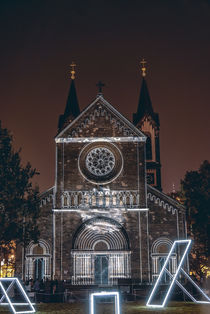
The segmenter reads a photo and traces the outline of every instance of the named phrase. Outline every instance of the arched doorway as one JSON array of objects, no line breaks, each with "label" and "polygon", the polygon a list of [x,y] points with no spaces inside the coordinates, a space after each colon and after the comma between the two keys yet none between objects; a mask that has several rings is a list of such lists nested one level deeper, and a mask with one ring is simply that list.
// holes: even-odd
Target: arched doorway
[{"label": "arched doorway", "polygon": [[[95,255],[95,259],[94,263],[95,265],[94,270],[95,284],[103,285],[107,285],[109,280],[109,275],[108,271],[109,263],[109,257],[107,253],[105,252],[108,252],[109,248],[108,244],[103,240],[95,243],[94,247]],[[104,255],[103,253],[104,251]]]},{"label": "arched doorway", "polygon": [[40,240],[36,243],[31,242],[27,248],[26,251],[26,266],[25,268],[26,272],[25,277],[27,280],[32,279],[37,280],[35,279],[41,280],[50,279],[51,275],[51,265],[50,261],[51,259],[50,250],[49,246],[46,241],[42,240]]},{"label": "arched doorway", "polygon": [[129,243],[127,234],[122,226],[114,220],[106,217],[97,217],[87,221],[80,226],[76,232],[73,241],[73,248],[72,252],[73,262],[73,269],[72,284],[86,284],[109,285],[116,284],[119,278],[130,278],[130,254]]}]

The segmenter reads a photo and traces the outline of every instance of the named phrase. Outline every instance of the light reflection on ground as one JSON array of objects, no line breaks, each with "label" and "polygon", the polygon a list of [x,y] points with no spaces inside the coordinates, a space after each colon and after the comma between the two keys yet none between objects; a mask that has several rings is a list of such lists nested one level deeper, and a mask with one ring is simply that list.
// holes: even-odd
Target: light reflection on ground
[{"label": "light reflection on ground", "polygon": [[[170,302],[166,308],[162,309],[151,309],[147,308],[143,301],[139,302],[130,302],[122,304],[122,314],[182,314],[204,314],[210,313],[210,305],[203,305],[195,304],[191,302]],[[65,303],[55,304],[40,304],[36,305],[36,310],[37,310],[36,314],[65,314],[69,313],[74,314],[89,314],[89,306],[88,301],[81,303],[75,303],[69,304]],[[114,304],[100,304],[99,307],[99,312],[96,314],[112,314],[111,310]],[[0,313],[5,314],[10,313],[7,307],[0,307]]]}]

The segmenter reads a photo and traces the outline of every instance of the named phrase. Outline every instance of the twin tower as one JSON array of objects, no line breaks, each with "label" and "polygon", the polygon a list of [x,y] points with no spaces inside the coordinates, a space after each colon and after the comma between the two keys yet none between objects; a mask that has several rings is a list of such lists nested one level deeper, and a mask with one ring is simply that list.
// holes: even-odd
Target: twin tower
[{"label": "twin tower", "polygon": [[[141,60],[142,79],[139,98],[137,109],[137,112],[133,114],[133,123],[135,127],[136,127],[145,134],[147,138],[146,143],[146,159],[147,183],[161,191],[162,191],[161,180],[160,146],[159,136],[160,128],[159,117],[158,113],[154,112],[148,89],[145,77],[146,75],[146,66],[145,68],[146,61]],[[58,125],[58,133],[59,133],[76,118],[80,115],[80,108],[78,100],[77,95],[75,84],[75,68],[76,64],[72,62],[71,67],[72,67],[71,74],[71,83],[64,114],[60,115]],[[99,81],[97,85],[99,89],[99,94],[102,95],[102,87],[105,85]]]}]

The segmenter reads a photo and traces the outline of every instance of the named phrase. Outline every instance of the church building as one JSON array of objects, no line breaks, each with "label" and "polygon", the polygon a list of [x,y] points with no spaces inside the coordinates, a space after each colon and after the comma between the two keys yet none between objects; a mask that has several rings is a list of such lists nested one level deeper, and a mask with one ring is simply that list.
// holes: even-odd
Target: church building
[{"label": "church building", "polygon": [[[133,123],[127,119],[106,100],[102,92],[103,83],[99,82],[99,91],[95,99],[84,109],[80,111],[75,84],[75,69],[73,64],[71,74],[71,84],[64,113],[59,117],[58,132],[55,138],[55,152],[56,156],[55,173],[55,185],[41,195],[41,215],[39,219],[40,237],[38,243],[31,242],[25,250],[17,249],[17,274],[24,279],[51,279],[64,280],[73,285],[91,286],[115,286],[123,282],[143,284],[152,284],[157,277],[174,240],[187,238],[186,227],[185,208],[179,203],[162,192],[159,134],[160,130],[159,115],[154,112],[145,77],[145,62],[142,61],[142,79],[137,110],[133,115]],[[170,272],[175,274],[179,256],[178,252],[172,255],[170,261]]]}]

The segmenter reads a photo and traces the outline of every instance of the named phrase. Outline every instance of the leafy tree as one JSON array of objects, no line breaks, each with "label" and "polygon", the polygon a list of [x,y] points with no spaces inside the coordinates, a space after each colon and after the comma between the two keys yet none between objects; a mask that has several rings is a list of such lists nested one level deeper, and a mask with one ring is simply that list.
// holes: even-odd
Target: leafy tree
[{"label": "leafy tree", "polygon": [[194,239],[194,243],[191,251],[190,262],[191,271],[196,274],[197,278],[199,279],[203,278],[206,274],[208,267],[208,262],[210,258],[210,163],[205,160],[201,165],[198,171],[191,171],[187,172],[183,181],[182,182],[183,192],[184,190],[185,205],[187,209],[187,213],[188,231],[189,235]]},{"label": "leafy tree", "polygon": [[37,173],[36,169],[33,169],[29,163],[25,166],[21,165],[20,150],[15,152],[12,146],[13,144],[13,138],[7,129],[1,127],[1,120],[0,122],[0,259],[8,260],[8,252],[11,248],[11,243],[16,245],[21,243],[25,247],[32,240],[36,241],[39,234],[36,222],[39,214],[39,192],[37,187],[33,188],[31,180]]}]

